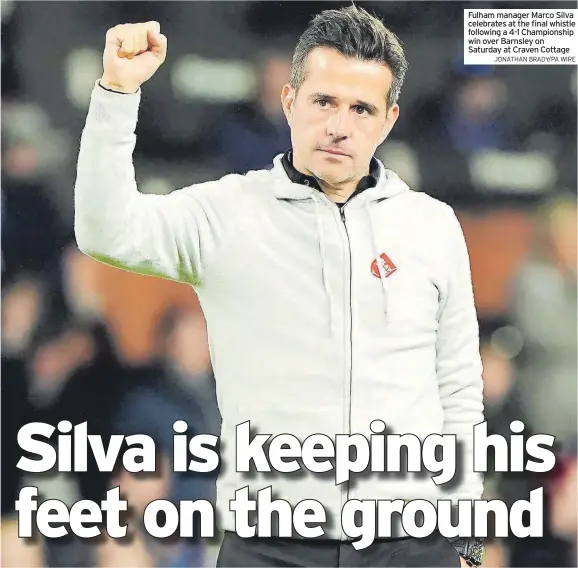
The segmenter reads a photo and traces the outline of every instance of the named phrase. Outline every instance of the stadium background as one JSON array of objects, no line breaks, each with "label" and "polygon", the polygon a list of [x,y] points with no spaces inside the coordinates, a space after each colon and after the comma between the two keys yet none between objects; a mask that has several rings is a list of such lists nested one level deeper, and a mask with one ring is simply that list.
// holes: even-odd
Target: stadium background
[{"label": "stadium background", "polygon": [[[139,535],[128,547],[105,541],[89,545],[75,539],[26,545],[15,538],[13,503],[21,484],[37,485],[45,496],[71,503],[81,497],[98,499],[109,483],[119,483],[137,509],[156,497],[176,499],[213,498],[212,479],[168,474],[138,480],[120,471],[109,477],[91,471],[83,475],[20,476],[16,470],[18,428],[27,421],[88,423],[90,433],[146,433],[153,436],[163,456],[170,454],[171,422],[183,417],[194,432],[219,428],[203,319],[194,292],[184,285],[133,275],[101,265],[78,253],[73,238],[73,191],[78,144],[92,87],[100,74],[105,31],[118,23],[157,20],[169,40],[168,60],[144,87],[135,157],[136,176],[142,192],[162,193],[231,172],[267,167],[273,155],[288,148],[288,132],[279,104],[279,91],[287,77],[291,49],[313,13],[344,2],[2,2],[2,537],[4,566],[196,566],[201,559],[212,563],[215,547],[192,542],[153,543]],[[500,474],[487,476],[486,496],[511,502],[544,485],[547,497],[547,531],[544,539],[499,541],[490,546],[485,566],[576,566],[576,66],[462,66],[463,8],[546,8],[537,2],[364,2],[360,5],[378,13],[403,40],[411,68],[401,97],[401,118],[377,155],[413,187],[452,204],[462,222],[470,251],[476,300],[481,326],[487,420],[491,431],[508,435],[510,420],[524,419],[527,433],[550,433],[557,437],[558,466],[550,474]],[[576,8],[575,2],[548,2],[547,8]]]}]

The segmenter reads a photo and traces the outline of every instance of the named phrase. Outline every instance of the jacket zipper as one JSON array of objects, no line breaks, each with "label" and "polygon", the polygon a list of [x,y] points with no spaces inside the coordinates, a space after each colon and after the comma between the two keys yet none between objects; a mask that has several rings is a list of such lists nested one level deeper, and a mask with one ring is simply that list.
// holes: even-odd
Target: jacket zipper
[{"label": "jacket zipper", "polygon": [[[346,329],[348,335],[345,342],[346,354],[349,364],[346,373],[347,377],[346,394],[347,417],[344,421],[347,429],[347,434],[351,435],[351,418],[352,404],[351,400],[352,394],[352,339],[353,326],[352,301],[352,289],[351,244],[346,221],[344,206],[339,209],[342,223],[344,227],[347,243],[347,251],[349,256],[348,269],[348,293],[347,304],[349,307],[349,325]],[[341,509],[349,499],[349,494],[350,486],[349,481],[344,484],[344,490],[342,494],[342,500]]]}]

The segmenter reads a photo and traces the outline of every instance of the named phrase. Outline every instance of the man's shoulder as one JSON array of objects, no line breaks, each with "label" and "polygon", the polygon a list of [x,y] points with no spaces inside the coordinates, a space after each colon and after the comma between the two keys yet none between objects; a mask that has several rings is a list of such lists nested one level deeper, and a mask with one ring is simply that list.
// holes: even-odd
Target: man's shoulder
[{"label": "man's shoulder", "polygon": [[421,237],[430,246],[436,248],[444,248],[461,238],[463,233],[460,220],[453,207],[447,203],[422,191],[411,189],[401,194],[400,206],[401,208],[398,212],[398,217],[403,220],[404,224]]},{"label": "man's shoulder", "polygon": [[228,204],[237,207],[249,198],[259,195],[274,182],[271,171],[265,170],[255,170],[244,173],[230,173],[216,179],[190,184],[174,192],[184,197],[188,197],[202,205],[217,204],[221,206]]},{"label": "man's shoulder", "polygon": [[191,191],[204,192],[217,192],[240,191],[249,192],[256,187],[269,185],[275,180],[271,170],[267,169],[259,169],[257,170],[251,170],[244,173],[227,173],[216,179],[190,185],[184,188]]},{"label": "man's shoulder", "polygon": [[424,229],[429,229],[437,232],[442,231],[444,233],[455,228],[456,223],[459,224],[454,208],[445,202],[422,191],[414,189],[408,186],[408,190],[400,194],[400,206],[402,209],[399,213],[405,220],[406,222],[411,220],[415,226]]},{"label": "man's shoulder", "polygon": [[410,188],[410,190],[406,194],[411,203],[411,207],[416,207],[428,214],[432,214],[439,219],[446,219],[454,215],[454,209],[450,205],[443,201],[428,194],[428,193]]},{"label": "man's shoulder", "polygon": [[268,168],[264,168],[262,169],[255,169],[239,175],[239,182],[244,185],[248,189],[255,187],[253,186],[266,185],[270,185],[275,179],[272,169]]}]

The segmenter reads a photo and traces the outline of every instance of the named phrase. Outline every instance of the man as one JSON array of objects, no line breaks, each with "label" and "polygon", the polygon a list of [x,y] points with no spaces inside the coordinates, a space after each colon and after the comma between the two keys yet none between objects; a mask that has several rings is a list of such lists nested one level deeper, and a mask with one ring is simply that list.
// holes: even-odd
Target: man
[{"label": "man", "polygon": [[[340,512],[347,500],[425,499],[435,503],[445,495],[430,478],[364,476],[353,483],[337,484],[332,476],[245,474],[236,472],[236,426],[249,421],[254,433],[291,434],[300,441],[317,432],[335,440],[336,434],[371,436],[370,421],[383,420],[390,432],[426,437],[434,432],[456,435],[465,448],[463,476],[451,499],[480,499],[483,479],[472,470],[472,427],[483,420],[482,387],[477,324],[466,245],[457,219],[450,207],[411,189],[372,155],[390,132],[399,114],[398,98],[408,65],[398,39],[377,19],[357,7],[318,14],[300,39],[294,53],[291,77],[280,97],[291,130],[292,150],[273,159],[273,169],[232,175],[160,196],[139,194],[132,163],[141,88],[165,59],[167,43],[157,22],[116,26],[107,32],[103,76],[94,87],[78,161],[75,228],[79,249],[96,259],[129,270],[184,282],[194,286],[205,314],[222,420],[222,469],[217,484],[219,517],[225,534],[219,557],[219,566],[456,566],[479,562],[478,543],[472,539],[453,545],[438,532],[426,540],[399,535],[357,551],[340,524]],[[245,485],[252,494],[272,485],[275,497],[295,505],[306,499],[317,499],[328,513],[323,539],[238,537],[235,533],[235,518],[228,504]]]}]

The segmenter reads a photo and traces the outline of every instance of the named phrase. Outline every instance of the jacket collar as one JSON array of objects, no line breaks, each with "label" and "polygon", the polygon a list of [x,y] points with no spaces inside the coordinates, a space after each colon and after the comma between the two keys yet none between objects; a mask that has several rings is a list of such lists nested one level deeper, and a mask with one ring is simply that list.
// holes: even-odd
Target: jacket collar
[{"label": "jacket collar", "polygon": [[[277,183],[273,184],[272,191],[277,199],[308,200],[314,199],[316,195],[322,191],[316,179],[310,176],[303,174],[294,168],[291,159],[291,149],[287,153],[275,156],[271,172]],[[409,187],[392,170],[386,169],[379,160],[373,157],[370,164],[370,174],[361,179],[357,188],[348,201],[360,193],[364,194],[369,201],[391,197],[405,191],[409,191]]]},{"label": "jacket collar", "polygon": [[[312,187],[320,191],[323,191],[316,178],[302,173],[294,167],[292,157],[292,150],[288,150],[281,158],[281,163],[289,179],[294,183]],[[356,189],[350,198],[359,193],[377,185],[380,175],[380,170],[378,162],[376,158],[372,157],[370,164],[370,168],[369,175],[365,176],[360,180]]]}]

